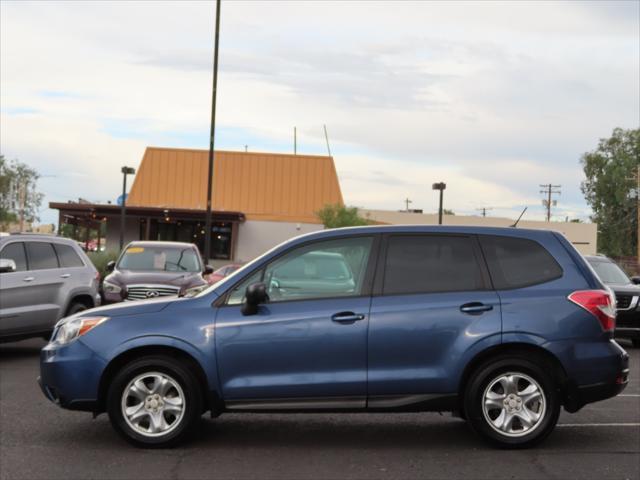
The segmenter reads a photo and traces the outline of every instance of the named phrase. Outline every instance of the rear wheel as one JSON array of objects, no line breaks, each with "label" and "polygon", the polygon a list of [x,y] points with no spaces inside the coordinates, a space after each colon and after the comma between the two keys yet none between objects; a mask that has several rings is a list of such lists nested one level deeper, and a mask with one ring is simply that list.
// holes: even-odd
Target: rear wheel
[{"label": "rear wheel", "polygon": [[198,420],[202,411],[202,394],[197,380],[186,367],[172,358],[160,356],[142,358],[128,364],[115,376],[108,391],[107,408],[111,422],[115,429],[131,442],[138,446],[147,447],[165,447],[172,446],[186,438]]},{"label": "rear wheel", "polygon": [[518,357],[501,357],[481,366],[472,377],[467,385],[464,400],[465,410],[468,422],[475,431],[490,442],[502,448],[523,448],[531,446],[541,441],[549,435],[556,425],[560,410],[560,400],[554,380],[544,369],[529,360]]}]

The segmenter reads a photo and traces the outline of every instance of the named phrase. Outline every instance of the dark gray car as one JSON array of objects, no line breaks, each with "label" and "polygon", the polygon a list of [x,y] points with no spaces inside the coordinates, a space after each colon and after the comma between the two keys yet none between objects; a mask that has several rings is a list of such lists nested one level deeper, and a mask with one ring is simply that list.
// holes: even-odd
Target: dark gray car
[{"label": "dark gray car", "polygon": [[98,292],[99,274],[91,262],[75,241],[56,236],[20,234],[0,237],[0,341],[8,341],[37,336],[48,337],[56,322],[61,318],[100,305],[100,297]]}]

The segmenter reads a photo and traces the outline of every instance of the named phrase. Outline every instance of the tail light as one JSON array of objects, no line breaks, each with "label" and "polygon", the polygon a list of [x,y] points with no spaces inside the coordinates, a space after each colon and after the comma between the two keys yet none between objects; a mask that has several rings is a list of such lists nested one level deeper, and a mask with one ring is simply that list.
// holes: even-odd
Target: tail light
[{"label": "tail light", "polygon": [[584,290],[574,292],[568,296],[569,300],[593,314],[599,321],[604,331],[613,331],[615,327],[616,310],[615,307],[615,299],[610,291],[602,290]]}]

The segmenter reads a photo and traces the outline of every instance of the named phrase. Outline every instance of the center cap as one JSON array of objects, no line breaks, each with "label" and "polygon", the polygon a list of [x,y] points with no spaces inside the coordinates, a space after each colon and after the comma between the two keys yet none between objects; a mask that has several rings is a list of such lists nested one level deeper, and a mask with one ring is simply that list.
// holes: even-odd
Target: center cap
[{"label": "center cap", "polygon": [[509,401],[509,405],[511,408],[515,408],[517,404],[516,400],[512,399]]}]

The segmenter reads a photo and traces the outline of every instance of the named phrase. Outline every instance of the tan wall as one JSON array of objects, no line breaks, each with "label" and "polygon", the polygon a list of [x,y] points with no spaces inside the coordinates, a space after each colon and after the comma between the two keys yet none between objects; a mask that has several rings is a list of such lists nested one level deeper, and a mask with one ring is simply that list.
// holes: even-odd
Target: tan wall
[{"label": "tan wall", "polygon": [[[517,225],[522,228],[553,230],[564,234],[580,253],[587,255],[597,254],[597,224],[591,223],[578,223],[531,221],[521,220]],[[363,216],[378,222],[390,224],[419,224],[434,225],[438,223],[438,214],[421,214],[391,211],[362,209],[358,212]],[[496,227],[508,227],[514,223],[514,219],[498,217],[464,216],[456,215],[444,215],[443,224],[448,225]]]}]

